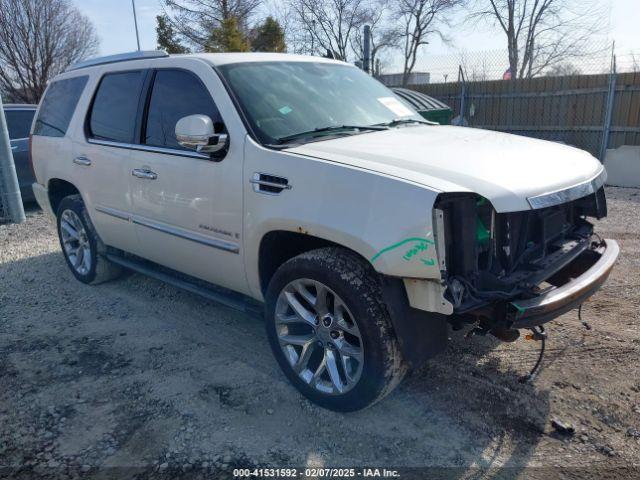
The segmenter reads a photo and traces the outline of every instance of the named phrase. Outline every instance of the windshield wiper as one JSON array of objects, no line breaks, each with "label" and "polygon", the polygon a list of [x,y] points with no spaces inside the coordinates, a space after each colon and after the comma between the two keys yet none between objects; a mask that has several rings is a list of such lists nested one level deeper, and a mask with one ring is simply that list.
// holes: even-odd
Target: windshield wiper
[{"label": "windshield wiper", "polygon": [[280,143],[284,143],[296,139],[306,137],[312,137],[318,134],[338,132],[345,130],[370,131],[386,130],[388,127],[385,125],[336,125],[334,126],[329,126],[316,128],[312,130],[297,133],[277,138],[276,140]]},{"label": "windshield wiper", "polygon": [[432,125],[436,125],[436,123],[423,120],[419,120],[410,118],[408,119],[395,119],[389,122],[378,124],[375,126],[389,127],[389,128],[405,124],[419,124]]}]

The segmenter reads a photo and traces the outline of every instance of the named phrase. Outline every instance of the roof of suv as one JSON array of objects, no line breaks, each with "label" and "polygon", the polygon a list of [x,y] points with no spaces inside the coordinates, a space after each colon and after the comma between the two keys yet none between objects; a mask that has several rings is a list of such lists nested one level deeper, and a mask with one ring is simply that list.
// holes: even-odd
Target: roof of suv
[{"label": "roof of suv", "polygon": [[174,58],[197,58],[205,61],[210,64],[215,66],[236,63],[259,62],[281,62],[285,61],[292,62],[315,62],[345,64],[344,62],[327,58],[293,54],[252,52],[242,53],[203,53],[170,55],[163,51],[142,51],[138,52],[132,52],[90,59],[73,65],[68,68],[66,72],[79,70],[92,67],[110,64],[119,64],[125,62],[140,60],[151,60],[164,61]]},{"label": "roof of suv", "polygon": [[287,61],[310,62],[335,63],[344,63],[344,62],[323,57],[318,57],[306,55],[279,53],[271,53],[254,52],[250,53],[215,53],[187,54],[190,56],[202,59],[214,65],[220,65],[236,63],[259,62],[280,62]]}]

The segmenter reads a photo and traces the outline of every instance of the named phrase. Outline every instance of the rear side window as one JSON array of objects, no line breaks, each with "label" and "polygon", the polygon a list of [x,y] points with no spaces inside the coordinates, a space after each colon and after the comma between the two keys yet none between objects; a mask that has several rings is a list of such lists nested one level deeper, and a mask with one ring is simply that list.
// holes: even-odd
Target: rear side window
[{"label": "rear side window", "polygon": [[126,143],[134,143],[135,126],[141,88],[144,81],[144,71],[132,71],[105,75],[101,81],[95,96],[89,122],[90,137],[98,139]]},{"label": "rear side window", "polygon": [[55,81],[48,87],[41,105],[34,129],[34,135],[54,137],[61,137],[65,136],[70,122],[78,102],[88,80],[88,76],[81,76],[68,79]]},{"label": "rear side window", "polygon": [[159,70],[156,74],[149,106],[144,142],[146,145],[176,149],[184,149],[177,141],[175,135],[175,126],[180,119],[189,115],[202,114],[209,116],[213,121],[218,132],[222,129],[222,120],[209,92],[196,76],[188,72],[177,70]]},{"label": "rear side window", "polygon": [[35,110],[7,110],[5,113],[9,133],[9,137],[11,140],[20,139],[28,138],[30,132],[32,121],[34,116]]}]

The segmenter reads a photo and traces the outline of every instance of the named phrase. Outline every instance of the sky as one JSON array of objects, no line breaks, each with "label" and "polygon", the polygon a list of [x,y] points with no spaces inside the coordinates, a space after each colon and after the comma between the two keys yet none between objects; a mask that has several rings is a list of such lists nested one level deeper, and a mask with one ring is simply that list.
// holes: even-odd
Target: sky
[{"label": "sky", "polygon": [[[93,21],[101,41],[100,54],[106,55],[136,50],[136,41],[132,11],[131,0],[73,0],[77,7]],[[459,19],[454,19],[454,27],[447,33],[453,40],[453,45],[445,45],[437,39],[425,48],[416,70],[434,69],[426,57],[445,58],[441,56],[463,51],[473,58],[473,52],[504,49],[506,41],[500,31],[485,25],[481,28],[460,24]],[[631,50],[640,55],[640,37],[637,20],[640,13],[640,0],[611,0],[611,12],[609,20],[609,31],[606,39],[599,39],[598,42],[616,40],[616,51],[620,54],[628,54]],[[141,46],[144,51],[156,49],[155,16],[163,12],[158,0],[136,0]],[[390,61],[390,71],[399,68],[394,62]]]}]

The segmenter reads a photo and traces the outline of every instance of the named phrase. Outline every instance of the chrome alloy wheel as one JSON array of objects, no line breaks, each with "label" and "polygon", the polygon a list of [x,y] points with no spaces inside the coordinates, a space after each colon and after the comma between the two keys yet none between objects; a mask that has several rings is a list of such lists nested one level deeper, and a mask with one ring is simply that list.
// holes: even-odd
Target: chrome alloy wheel
[{"label": "chrome alloy wheel", "polygon": [[323,393],[333,395],[344,394],[356,385],[362,373],[364,358],[363,344],[360,332],[350,311],[340,297],[328,287],[320,282],[308,279],[297,279],[287,285],[280,293],[277,300],[275,312],[276,331],[281,349],[294,371],[305,383]]},{"label": "chrome alloy wheel", "polygon": [[73,210],[63,210],[60,221],[62,244],[66,255],[73,268],[81,275],[87,275],[91,268],[91,247],[84,227],[78,215]]}]

